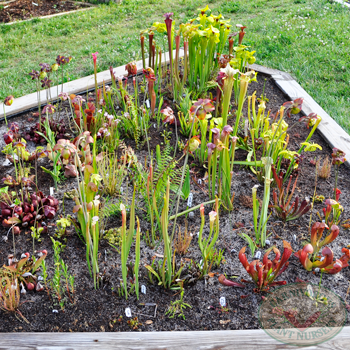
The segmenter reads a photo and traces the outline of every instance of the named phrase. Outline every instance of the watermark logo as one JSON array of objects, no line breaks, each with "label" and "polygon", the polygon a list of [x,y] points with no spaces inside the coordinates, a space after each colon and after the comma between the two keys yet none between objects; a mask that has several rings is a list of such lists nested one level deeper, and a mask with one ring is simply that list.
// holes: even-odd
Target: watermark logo
[{"label": "watermark logo", "polygon": [[268,335],[281,342],[292,345],[301,346],[309,346],[325,342],[337,335],[343,328],[347,318],[347,313],[344,301],[337,295],[330,290],[321,286],[304,283],[296,283],[287,285],[276,289],[265,298],[260,306],[258,315],[261,326]]}]

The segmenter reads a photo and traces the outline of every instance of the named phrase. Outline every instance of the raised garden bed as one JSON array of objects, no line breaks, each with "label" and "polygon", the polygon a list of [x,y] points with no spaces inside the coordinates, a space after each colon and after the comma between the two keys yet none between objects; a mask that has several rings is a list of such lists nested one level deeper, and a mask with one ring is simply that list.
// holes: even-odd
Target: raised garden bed
[{"label": "raised garden bed", "polygon": [[[150,244],[151,226],[145,214],[147,200],[141,194],[147,183],[147,169],[150,163],[149,150],[156,154],[156,146],[161,145],[157,156],[162,158],[163,171],[167,172],[173,153],[178,162],[170,174],[174,185],[179,184],[184,160],[182,145],[186,144],[187,138],[180,133],[181,125],[160,122],[150,118],[148,132],[136,141],[124,135],[125,129],[120,129],[120,138],[124,143],[117,151],[118,158],[129,147],[127,175],[110,201],[108,218],[104,220],[104,232],[101,228],[97,259],[100,272],[98,276],[99,288],[94,289],[94,281],[88,271],[86,259],[86,246],[76,233],[73,226],[67,227],[64,245],[60,256],[69,267],[70,274],[74,276],[74,293],[68,285],[69,294],[61,290],[62,299],[58,298],[53,287],[47,279],[47,292],[29,292],[20,298],[24,301],[32,301],[22,305],[19,311],[30,323],[19,323],[14,314],[7,313],[0,327],[3,332],[17,331],[38,332],[124,331],[137,330],[145,331],[255,329],[259,328],[257,310],[263,299],[273,288],[257,293],[252,283],[245,283],[244,288],[230,288],[219,283],[218,276],[223,274],[240,284],[242,279],[251,280],[238,259],[238,252],[248,243],[241,237],[242,232],[255,240],[255,251],[261,253],[260,261],[268,248],[274,246],[283,251],[283,240],[290,242],[291,248],[295,253],[303,247],[303,243],[309,241],[310,216],[312,212],[312,223],[322,220],[317,215],[318,211],[321,216],[326,204],[315,202],[311,210],[297,220],[285,222],[273,215],[269,219],[267,225],[268,244],[255,237],[252,208],[252,188],[260,183],[256,194],[262,202],[264,195],[264,184],[259,182],[251,169],[244,166],[250,144],[249,138],[245,139],[248,122],[239,124],[236,134],[242,140],[235,152],[232,181],[229,191],[234,195],[231,211],[221,207],[219,235],[215,247],[218,254],[221,250],[223,260],[217,264],[211,259],[209,269],[204,273],[203,257],[199,247],[197,234],[201,224],[200,210],[196,209],[192,214],[177,217],[177,224],[184,233],[186,225],[193,236],[186,252],[182,255],[175,254],[176,267],[184,266],[177,282],[173,280],[172,287],[184,286],[184,302],[188,304],[180,318],[177,312],[170,318],[169,310],[180,297],[179,288],[175,291],[160,285],[154,275],[152,285],[146,266],[154,261],[162,261],[166,252],[163,248],[162,234],[167,227],[170,236],[174,225],[171,219],[161,233],[159,226],[155,232],[155,244]],[[108,244],[105,234],[108,230],[122,226],[120,203],[124,204],[128,209],[127,227],[132,216],[131,201],[134,183],[135,189],[136,215],[140,218],[141,250],[139,285],[146,286],[146,293],[140,293],[139,298],[132,291],[135,280],[128,279],[129,295],[127,301],[123,295],[120,237],[114,240],[115,248]],[[332,199],[335,180],[333,169],[327,179],[315,179],[315,160],[331,156],[332,150],[316,130],[312,137],[310,148],[315,143],[322,147],[310,152],[300,152],[304,155],[299,161],[298,171],[293,171],[293,183],[298,177],[295,195],[312,198],[314,194]],[[43,226],[48,229],[40,235],[40,242],[32,238],[30,230],[24,226],[19,235],[12,235],[11,229],[2,229],[3,242],[0,246],[1,259],[7,265],[7,255],[14,252],[19,259],[21,253],[47,250],[46,264],[48,269],[48,279],[53,279],[55,263],[51,239],[55,234],[56,228],[48,213]],[[252,96],[256,90],[256,96],[265,99],[266,109],[275,115],[284,103],[291,100],[276,84],[273,75],[258,73],[257,82],[249,82],[247,96]],[[344,207],[339,224],[340,231],[337,239],[327,245],[339,260],[348,244],[347,219],[349,208],[345,205],[350,199],[350,184],[349,169],[342,164],[339,168],[338,186],[341,190],[340,202]],[[207,162],[200,166],[199,161],[189,156],[190,191],[193,196],[191,208],[209,201]],[[77,185],[77,179],[73,177],[60,182],[53,195],[59,202],[49,201],[45,204],[55,208],[56,221],[60,215],[65,217],[69,214],[73,217],[75,202],[70,198]],[[316,285],[320,279],[320,272],[307,272],[297,258],[293,256],[289,259],[289,266],[280,278],[290,283],[306,281]],[[344,264],[343,269],[335,275],[323,273],[322,285],[346,300],[350,270]],[[54,181],[40,166],[50,169],[50,161],[45,157],[35,163],[37,186],[47,197],[54,186]],[[25,112],[8,120],[9,124],[17,121],[20,134],[31,140],[36,137],[30,130],[38,121],[37,112]],[[289,132],[288,150],[296,153],[311,132],[303,123],[297,123]],[[77,135],[67,126],[73,124],[69,103],[65,102],[54,115],[47,115],[67,127],[62,133],[65,139],[72,139]],[[135,76],[140,87],[138,101],[146,101],[146,116],[150,102],[142,76]],[[14,176],[14,167],[1,154],[0,173]],[[172,107],[175,112],[177,108],[172,95],[164,92],[163,108]],[[204,231],[205,238],[209,233],[209,213],[216,208],[210,203],[204,209],[206,220]],[[285,117],[285,122],[293,126],[302,116],[294,108],[290,117]],[[115,103],[115,116],[124,117],[123,105],[129,99],[121,98],[119,107]],[[130,77],[122,86],[134,96],[134,81]],[[99,96],[103,101],[101,109],[113,108],[109,105],[108,95]],[[188,201],[180,198],[178,214],[187,209]],[[100,184],[99,189],[102,203],[106,203],[105,184]],[[132,244],[129,261],[134,262],[138,242]],[[92,92],[81,96],[92,103],[97,96]],[[235,126],[235,114],[231,113],[228,119],[228,125]],[[246,102],[243,106],[242,119],[247,120],[248,110]],[[146,175],[146,182],[137,181],[138,171]],[[124,315],[127,308],[131,311],[133,322]],[[233,93],[230,103],[234,112],[236,103]],[[35,146],[31,141],[27,141],[29,151],[35,150]],[[172,193],[170,209],[178,198]],[[218,97],[214,88],[206,96]],[[226,306],[222,307],[218,301],[225,296]],[[289,164],[286,157],[282,167],[287,171]],[[92,134],[106,132],[99,129],[91,129]],[[103,141],[97,141],[96,148],[103,148]],[[160,167],[153,155],[155,171]],[[97,120],[97,116],[90,105],[90,113]],[[4,135],[7,129],[3,121],[1,129]],[[248,248],[248,261],[254,260]],[[116,90],[123,91],[117,81]],[[196,115],[200,107],[191,109]],[[146,169],[141,170],[148,156]],[[168,88],[168,84],[163,84],[163,92]],[[211,109],[207,102],[202,102],[207,108]],[[259,158],[262,149],[256,149]],[[188,147],[196,146],[196,142],[192,142]],[[165,75],[163,82],[170,78]],[[106,120],[111,119],[107,112]],[[42,268],[38,275],[43,276]],[[292,99],[303,97],[299,95]]]},{"label": "raised garden bed", "polygon": [[78,10],[91,8],[92,5],[87,3],[71,1],[60,1],[56,2],[51,0],[41,0],[37,2],[30,0],[16,0],[12,1],[0,3],[0,23],[11,23],[21,21],[28,20],[39,17],[48,17],[59,14],[67,13]]}]

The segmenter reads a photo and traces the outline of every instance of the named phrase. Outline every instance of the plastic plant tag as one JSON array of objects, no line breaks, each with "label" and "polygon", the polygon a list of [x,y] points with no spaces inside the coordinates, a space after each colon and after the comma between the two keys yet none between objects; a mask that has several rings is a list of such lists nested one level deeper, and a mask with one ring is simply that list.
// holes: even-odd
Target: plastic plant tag
[{"label": "plastic plant tag", "polygon": [[257,259],[260,259],[261,257],[261,252],[259,251],[257,251],[255,255],[256,260]]},{"label": "plastic plant tag", "polygon": [[150,107],[150,101],[147,99],[145,102],[147,108],[149,109]]},{"label": "plastic plant tag", "polygon": [[220,297],[220,301],[219,299],[220,304],[222,307],[226,307],[226,298],[224,297]]},{"label": "plastic plant tag", "polygon": [[131,309],[129,307],[125,309],[125,315],[130,318],[131,316],[132,318]]},{"label": "plastic plant tag", "polygon": [[314,294],[313,289],[311,285],[308,285],[307,287],[307,291],[304,293],[311,298],[313,298]]},{"label": "plastic plant tag", "polygon": [[50,187],[50,196],[53,196],[54,194],[54,188],[52,187]]},{"label": "plastic plant tag", "polygon": [[141,287],[141,293],[146,294],[146,287],[147,286],[143,285]]},{"label": "plastic plant tag", "polygon": [[188,197],[187,204],[187,205],[189,208],[192,207],[193,195],[191,192]]},{"label": "plastic plant tag", "polygon": [[294,233],[293,238],[293,239],[296,243],[296,235]]},{"label": "plastic plant tag", "polygon": [[154,130],[155,129],[157,128],[155,122],[153,126],[154,126]]}]

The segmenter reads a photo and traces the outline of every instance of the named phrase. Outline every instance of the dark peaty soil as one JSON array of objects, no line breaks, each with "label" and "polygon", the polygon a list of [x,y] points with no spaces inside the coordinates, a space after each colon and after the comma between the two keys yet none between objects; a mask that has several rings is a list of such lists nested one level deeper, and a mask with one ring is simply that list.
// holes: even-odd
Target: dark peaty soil
[{"label": "dark peaty soil", "polygon": [[[246,244],[237,234],[249,231],[253,219],[249,201],[243,199],[251,195],[251,188],[258,182],[254,175],[246,168],[235,166],[233,186],[235,193],[234,211],[230,214],[220,213],[220,235],[216,247],[224,250],[224,261],[221,266],[212,270],[216,274],[208,279],[196,280],[185,285],[184,301],[192,307],[185,310],[186,320],[176,317],[171,319],[165,315],[171,302],[180,297],[175,291],[170,291],[149,282],[144,264],[150,263],[155,254],[162,254],[162,244],[156,249],[151,249],[142,240],[141,250],[140,285],[145,285],[147,289],[146,294],[140,294],[139,301],[134,294],[126,300],[117,293],[121,278],[120,256],[105,240],[101,240],[99,262],[100,270],[104,276],[104,281],[100,289],[94,291],[92,279],[89,275],[85,258],[85,248],[73,229],[69,230],[67,246],[62,255],[70,270],[75,275],[76,289],[73,305],[68,300],[64,311],[54,304],[46,292],[39,293],[29,292],[21,299],[25,301],[20,310],[30,323],[20,322],[14,315],[1,312],[0,330],[4,332],[21,331],[31,332],[46,331],[76,332],[80,331],[131,331],[125,315],[125,308],[130,307],[133,317],[137,316],[140,323],[138,330],[143,331],[245,329],[254,329],[259,328],[257,313],[263,295],[254,293],[252,284],[248,284],[244,289],[225,287],[218,283],[217,276],[222,273],[236,277],[251,280],[238,260],[238,252]],[[310,214],[298,220],[285,224],[271,216],[268,225],[269,240],[282,251],[282,238],[290,242],[295,251],[299,250],[308,234]],[[331,149],[316,132],[311,141],[322,145],[323,150],[306,154],[300,166],[300,174],[296,191],[302,198],[306,196],[312,197],[315,185],[315,166],[309,162],[316,157],[330,156]],[[318,284],[320,275],[306,272],[297,259],[292,256],[288,268],[279,279],[293,284],[297,278]],[[336,275],[324,275],[322,284],[346,300],[350,269],[346,268]],[[339,176],[339,187],[342,191],[341,202],[344,207],[343,220],[349,217],[350,185],[350,170],[341,165]],[[204,180],[198,186],[198,180],[204,174],[194,167],[191,180],[194,206],[208,200],[207,186]],[[287,99],[268,77],[264,92],[269,99],[267,106],[274,114]],[[36,250],[47,249],[49,253],[46,260],[52,276],[53,260],[50,236],[54,235],[55,227],[50,225],[48,235],[42,235],[43,241],[34,245]],[[26,251],[33,252],[31,234],[22,230],[21,235],[15,237],[16,256]],[[295,150],[305,140],[309,130],[302,124],[291,130],[290,148]],[[349,244],[349,232],[341,227],[339,236],[330,246],[337,258],[341,257],[341,249]],[[317,194],[327,197],[331,195],[334,184],[334,172],[328,180],[317,179]],[[199,263],[201,258],[195,234],[189,249],[182,259],[187,265],[192,258]],[[38,168],[38,186],[47,196],[53,183],[52,179]],[[10,234],[9,241],[0,243],[0,263],[7,263],[7,255],[13,252],[12,238]],[[63,194],[76,186],[76,179],[68,179],[55,194],[62,201]],[[259,73],[258,84],[251,85],[249,95],[256,89],[258,97],[262,94],[265,77]],[[188,220],[191,232],[198,233],[200,222],[198,209],[193,218]],[[150,132],[152,150],[162,139],[159,131],[151,127]],[[29,113],[12,119],[25,127],[29,127],[34,122],[28,123]],[[2,166],[4,159],[3,153],[0,157],[0,174],[12,173],[14,166]],[[73,201],[65,199],[65,214],[72,214]],[[112,217],[107,227],[119,227],[121,223],[119,217]],[[317,219],[316,213],[322,210],[324,204],[315,204],[312,214],[314,223]],[[219,300],[222,296],[226,297],[227,311],[220,309]],[[236,154],[236,160],[245,160],[246,152],[239,150]],[[181,276],[196,276],[187,266]],[[142,161],[147,149],[146,144],[143,149],[137,153]],[[142,234],[149,228],[149,224],[142,219]],[[301,117],[297,115],[287,120],[290,125]],[[263,197],[263,185],[258,188],[259,198]],[[181,201],[180,211],[186,210],[186,203]],[[0,236],[5,235],[7,230],[0,227]],[[184,228],[184,219],[180,218],[177,222]],[[136,214],[143,219],[141,207]],[[211,209],[206,206],[206,220]],[[2,123],[1,134],[7,129]],[[41,165],[49,166],[44,158]],[[204,232],[208,233],[208,219]],[[248,261],[254,260],[248,252]],[[62,206],[58,213],[62,214]],[[220,323],[223,319],[228,322]]]},{"label": "dark peaty soil", "polygon": [[83,7],[87,7],[87,6],[67,1],[41,0],[36,1],[32,0],[17,0],[0,6],[0,23],[6,23],[16,21],[29,19],[33,17],[38,17],[45,16],[68,11],[76,10]]}]

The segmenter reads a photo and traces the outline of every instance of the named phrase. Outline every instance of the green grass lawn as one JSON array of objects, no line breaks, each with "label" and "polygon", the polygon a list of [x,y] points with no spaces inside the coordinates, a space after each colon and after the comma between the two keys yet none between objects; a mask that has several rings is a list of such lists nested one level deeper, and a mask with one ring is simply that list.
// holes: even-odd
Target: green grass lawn
[{"label": "green grass lawn", "polygon": [[93,73],[91,53],[98,51],[99,71],[107,69],[110,65],[117,66],[134,59],[140,59],[139,38],[139,31],[150,27],[154,21],[163,21],[164,12],[174,12],[174,18],[178,24],[194,17],[197,8],[203,7],[208,3],[214,13],[220,12],[234,24],[239,23],[248,26],[244,43],[256,50],[257,63],[291,73],[296,79],[325,110],[350,133],[350,11],[338,4],[325,0],[232,0],[228,1],[168,0],[123,0],[122,4],[109,3],[88,11],[44,20],[37,19],[9,26],[0,25],[0,100],[10,94],[18,97],[36,90],[28,74],[33,69],[38,69],[41,62],[53,63],[58,54],[73,56],[73,60],[66,69],[67,74],[66,79],[73,80]]}]

